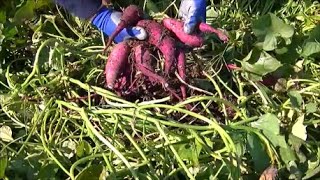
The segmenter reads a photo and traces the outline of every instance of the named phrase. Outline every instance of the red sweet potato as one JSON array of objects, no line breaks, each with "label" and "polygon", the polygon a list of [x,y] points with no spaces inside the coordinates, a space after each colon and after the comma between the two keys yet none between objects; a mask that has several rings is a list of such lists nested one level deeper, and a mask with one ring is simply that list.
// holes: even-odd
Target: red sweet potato
[{"label": "red sweet potato", "polygon": [[104,74],[105,72],[106,80],[106,84],[108,88],[112,89],[114,86],[116,80],[123,67],[126,63],[128,61],[128,57],[130,53],[131,48],[130,47],[126,42],[122,42],[118,44],[117,44],[111,52],[108,58],[108,60],[106,64]]},{"label": "red sweet potato", "polygon": [[128,27],[129,26],[134,26],[138,21],[142,19],[143,13],[141,9],[137,6],[135,5],[131,5],[124,9],[123,14],[117,27],[111,35],[109,36],[108,41],[105,48],[108,48],[114,39],[123,29]]},{"label": "red sweet potato", "polygon": [[154,72],[153,68],[151,64],[152,57],[150,51],[143,45],[138,45],[133,48],[134,56],[136,64],[136,67],[138,71],[142,71],[141,72],[144,76],[148,77],[151,82],[155,82],[160,83],[166,86],[167,86],[166,80],[162,77]]},{"label": "red sweet potato", "polygon": [[169,74],[173,65],[175,62],[175,55],[176,45],[175,40],[166,34],[166,29],[159,23],[155,21],[149,20],[141,20],[136,24],[139,26],[145,29],[148,34],[147,42],[155,46],[160,50],[164,57],[165,61],[164,70],[166,74]]},{"label": "red sweet potato", "polygon": [[228,36],[222,31],[214,28],[211,26],[205,23],[200,23],[199,26],[199,30],[204,33],[213,33],[217,35],[219,39],[223,41],[224,42],[228,42],[229,40]]},{"label": "red sweet potato", "polygon": [[[188,34],[183,31],[183,22],[177,19],[170,18],[166,18],[162,20],[163,24],[163,25],[175,34],[180,41],[192,47],[201,47],[203,44],[204,39],[198,34]],[[222,32],[223,31],[218,30],[207,24],[202,22],[203,23],[199,23],[198,28],[201,32],[206,33],[213,33],[217,35],[222,41],[226,42],[229,40],[228,39],[227,35]]]},{"label": "red sweet potato", "polygon": [[188,34],[183,31],[183,22],[175,19],[169,18],[164,18],[162,22],[165,27],[175,34],[175,35],[180,41],[189,46],[194,47],[199,47],[203,46],[204,42],[204,38],[198,34]]},{"label": "red sweet potato", "polygon": [[[182,49],[179,49],[177,53],[177,65],[178,73],[182,80],[185,81],[186,81],[186,59],[185,54]],[[180,87],[183,100],[184,98],[185,100],[187,96],[186,91],[186,86],[183,84],[180,85]]]},{"label": "red sweet potato", "polygon": [[133,48],[136,65],[138,71],[141,71],[142,74],[150,79],[150,81],[152,81],[161,84],[166,88],[169,93],[180,101],[182,101],[181,97],[170,87],[165,78],[155,73],[151,65],[151,55],[149,51],[146,47],[142,45],[139,45]]}]

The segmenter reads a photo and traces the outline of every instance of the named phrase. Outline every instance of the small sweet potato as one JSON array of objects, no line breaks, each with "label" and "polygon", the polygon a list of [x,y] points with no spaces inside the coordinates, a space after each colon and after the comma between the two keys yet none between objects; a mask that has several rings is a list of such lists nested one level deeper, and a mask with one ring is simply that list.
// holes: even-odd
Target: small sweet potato
[{"label": "small sweet potato", "polygon": [[[186,81],[186,59],[184,51],[181,49],[180,48],[177,52],[177,65],[178,73],[182,80],[185,81]],[[187,95],[186,90],[186,86],[183,84],[180,85],[180,87],[183,100],[184,99],[186,99]]]},{"label": "small sweet potato", "polygon": [[111,35],[109,36],[108,41],[105,48],[108,48],[114,39],[123,29],[128,27],[129,26],[134,26],[138,21],[142,19],[143,13],[141,9],[137,6],[135,5],[131,5],[124,9],[120,22],[117,27]]},{"label": "small sweet potato", "polygon": [[148,35],[147,42],[153,45],[158,48],[163,55],[165,60],[164,70],[166,74],[169,74],[175,62],[175,55],[176,45],[175,40],[166,34],[166,29],[159,23],[155,21],[151,20],[141,20],[136,24],[139,26],[143,28],[147,31]]},{"label": "small sweet potato", "polygon": [[200,23],[199,26],[199,30],[204,33],[213,33],[217,35],[220,40],[224,42],[228,42],[229,40],[228,36],[222,31],[214,28],[211,26],[205,23]]},{"label": "small sweet potato", "polygon": [[118,44],[117,44],[111,52],[108,58],[108,60],[106,64],[104,74],[105,72],[106,80],[106,84],[108,88],[113,89],[115,82],[120,72],[121,72],[123,67],[126,63],[128,61],[128,57],[130,53],[131,48],[130,47],[126,42],[122,42]]}]

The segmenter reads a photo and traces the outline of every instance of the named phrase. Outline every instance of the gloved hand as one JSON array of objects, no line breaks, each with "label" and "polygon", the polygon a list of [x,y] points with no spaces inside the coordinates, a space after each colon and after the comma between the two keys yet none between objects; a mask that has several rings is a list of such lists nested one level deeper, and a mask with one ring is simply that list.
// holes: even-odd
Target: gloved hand
[{"label": "gloved hand", "polygon": [[[103,7],[99,10],[102,2],[104,4],[108,2],[108,0],[104,0],[101,2],[101,0],[55,0],[53,1],[66,9],[71,13],[76,16],[83,19],[89,19],[94,16],[92,20],[92,24],[96,26],[99,29],[103,31],[106,35],[110,36],[115,29],[117,25],[120,21],[121,14],[123,13],[112,10],[114,9],[110,9]],[[127,28],[122,31],[115,37],[114,41],[117,43],[121,42],[126,39],[131,38],[136,38],[140,40],[146,39],[147,35],[146,31],[140,27],[133,27],[131,28]]]},{"label": "gloved hand", "polygon": [[181,17],[184,22],[184,32],[188,34],[190,34],[195,31],[195,26],[200,22],[205,22],[206,20],[206,0],[182,0],[180,5],[179,12],[179,17]]},{"label": "gloved hand", "polygon": [[[120,23],[120,19],[122,15],[122,12],[114,11],[115,10],[109,8],[103,7],[98,11],[96,15],[92,20],[92,24],[96,26],[99,29],[103,31],[106,35],[110,36],[116,28],[119,23]],[[115,43],[118,43],[130,38],[136,38],[140,40],[143,40],[147,38],[147,34],[145,30],[143,28],[139,27],[135,26],[137,27],[132,27],[123,29],[114,39]]]}]

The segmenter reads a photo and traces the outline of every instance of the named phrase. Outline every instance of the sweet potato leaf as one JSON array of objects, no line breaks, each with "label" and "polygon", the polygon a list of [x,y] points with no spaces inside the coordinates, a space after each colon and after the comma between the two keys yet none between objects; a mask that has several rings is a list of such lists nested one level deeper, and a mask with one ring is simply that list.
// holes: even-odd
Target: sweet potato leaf
[{"label": "sweet potato leaf", "polygon": [[285,23],[279,18],[274,14],[270,13],[268,14],[260,17],[256,20],[253,23],[253,32],[257,37],[259,41],[263,43],[262,48],[266,51],[271,51],[277,48],[278,43],[280,42],[277,38],[281,38],[286,41],[286,44],[290,44],[290,38],[294,35],[294,31],[293,27]]}]

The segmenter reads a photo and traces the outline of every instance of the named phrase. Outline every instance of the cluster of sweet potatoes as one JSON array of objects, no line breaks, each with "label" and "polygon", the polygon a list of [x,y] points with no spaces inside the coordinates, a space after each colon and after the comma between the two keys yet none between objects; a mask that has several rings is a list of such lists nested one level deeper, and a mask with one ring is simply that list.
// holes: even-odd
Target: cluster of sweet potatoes
[{"label": "cluster of sweet potatoes", "polygon": [[[106,79],[106,86],[110,89],[116,90],[119,93],[131,86],[129,82],[135,82],[128,79],[134,79],[133,72],[139,72],[146,77],[147,80],[153,83],[162,84],[167,91],[173,96],[179,100],[185,99],[187,94],[185,85],[181,83],[180,90],[182,97],[177,94],[175,89],[171,88],[167,80],[171,77],[172,72],[177,71],[182,80],[186,81],[186,60],[184,47],[188,46],[190,48],[201,47],[204,43],[203,33],[214,33],[224,42],[228,41],[228,37],[223,32],[219,31],[204,23],[199,23],[197,28],[198,32],[193,34],[186,34],[183,30],[183,22],[179,20],[168,18],[163,19],[160,23],[154,20],[147,20],[143,19],[143,13],[140,8],[134,5],[130,5],[123,11],[123,15],[117,28],[109,38],[106,47],[108,47],[120,31],[129,26],[139,26],[144,28],[148,35],[146,41],[128,40],[115,45],[108,57],[104,72]],[[155,49],[160,52],[164,59],[164,70],[162,74],[156,73],[152,63],[155,59],[151,49]],[[132,69],[131,64],[135,64]]]}]

